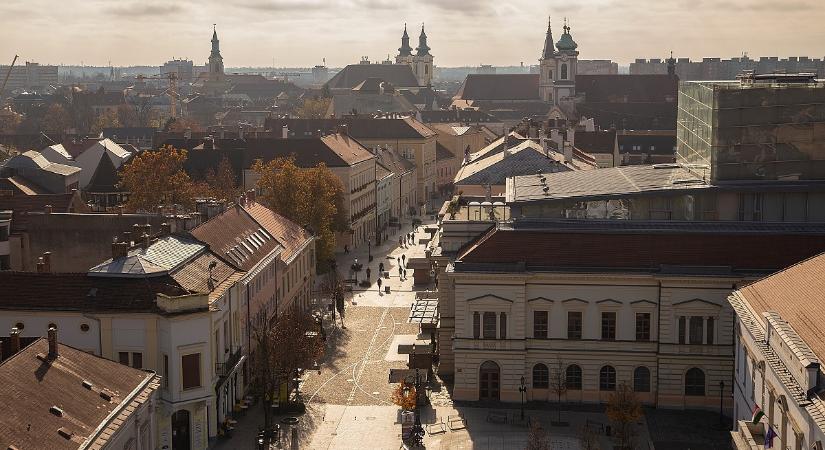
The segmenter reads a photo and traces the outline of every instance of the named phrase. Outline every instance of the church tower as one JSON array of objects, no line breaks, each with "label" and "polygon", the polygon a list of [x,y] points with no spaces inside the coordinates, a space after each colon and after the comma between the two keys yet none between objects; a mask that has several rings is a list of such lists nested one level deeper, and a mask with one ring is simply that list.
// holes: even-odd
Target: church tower
[{"label": "church tower", "polygon": [[550,18],[548,18],[548,25],[546,34],[546,38],[542,55],[539,60],[540,66],[539,92],[542,101],[550,103],[554,103],[553,94],[553,84],[555,72],[555,51]]},{"label": "church tower", "polygon": [[430,86],[432,83],[433,73],[433,56],[429,53],[430,49],[427,43],[427,37],[423,24],[419,40],[419,44],[416,50],[416,54],[413,59],[413,71],[417,79],[420,86]]},{"label": "church tower", "polygon": [[224,77],[224,68],[222,56],[220,55],[219,42],[214,25],[213,26],[213,36],[211,40],[212,48],[208,61],[209,71],[209,79],[212,81],[222,81]]},{"label": "church tower", "polygon": [[401,47],[398,49],[399,53],[396,57],[396,64],[407,64],[412,66],[413,62],[413,48],[409,45],[410,38],[407,32],[407,27],[405,23],[403,35],[401,40],[402,42]]},{"label": "church tower", "polygon": [[556,69],[553,85],[553,102],[556,106],[562,100],[566,98],[575,96],[575,86],[577,66],[577,57],[579,53],[577,50],[577,45],[570,33],[570,28],[565,18],[565,23],[563,28],[564,32],[559,40],[556,44],[556,51],[554,55]]}]

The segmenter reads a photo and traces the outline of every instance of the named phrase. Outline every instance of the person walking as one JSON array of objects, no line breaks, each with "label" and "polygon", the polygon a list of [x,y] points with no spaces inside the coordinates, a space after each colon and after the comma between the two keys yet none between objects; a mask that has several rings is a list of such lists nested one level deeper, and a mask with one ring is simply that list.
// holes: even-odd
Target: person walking
[{"label": "person walking", "polygon": [[380,277],[377,279],[377,283],[379,295],[382,295],[381,291],[382,283],[382,279]]},{"label": "person walking", "polygon": [[406,268],[406,264],[405,259],[406,258],[405,254],[402,254],[402,263]]},{"label": "person walking", "polygon": [[402,272],[403,268],[399,265],[398,267],[399,277],[402,281],[403,280],[402,276]]}]

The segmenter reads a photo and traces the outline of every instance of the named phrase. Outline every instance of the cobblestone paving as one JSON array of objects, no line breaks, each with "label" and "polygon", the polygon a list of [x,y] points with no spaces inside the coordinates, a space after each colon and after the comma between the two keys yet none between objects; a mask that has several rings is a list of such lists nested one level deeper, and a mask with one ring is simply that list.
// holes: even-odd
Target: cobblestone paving
[{"label": "cobblestone paving", "polygon": [[321,374],[313,373],[306,376],[302,388],[303,396],[311,403],[321,403],[341,405],[390,405],[391,392],[395,385],[388,382],[390,370],[406,368],[406,361],[386,361],[385,357],[389,349],[395,335],[412,335],[418,333],[418,325],[407,323],[408,308],[376,307],[358,307],[348,307],[344,321],[347,329],[337,329],[328,340],[331,348],[321,365]]}]

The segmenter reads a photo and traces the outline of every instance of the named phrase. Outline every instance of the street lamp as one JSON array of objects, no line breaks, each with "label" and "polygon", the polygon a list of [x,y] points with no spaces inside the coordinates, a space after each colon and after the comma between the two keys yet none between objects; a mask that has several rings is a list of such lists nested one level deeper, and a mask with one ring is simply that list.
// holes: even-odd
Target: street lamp
[{"label": "street lamp", "polygon": [[719,383],[720,395],[720,425],[724,425],[723,405],[724,395],[723,397],[725,385],[724,381],[720,381]]},{"label": "street lamp", "polygon": [[372,262],[373,261],[373,257],[371,253],[371,238],[368,238],[368,262]]},{"label": "street lamp", "polygon": [[524,418],[524,413],[525,395],[527,388],[525,384],[525,377],[521,375],[520,381],[520,385],[518,389],[521,394],[521,420],[523,421],[525,417]]},{"label": "street lamp", "polygon": [[412,361],[415,371],[415,378],[414,383],[416,399],[414,414],[414,425],[411,431],[414,445],[419,446],[423,445],[423,439],[424,431],[422,425],[421,425],[419,409],[421,395],[420,392],[421,387],[419,370],[416,363],[416,344],[413,342],[412,351]]}]

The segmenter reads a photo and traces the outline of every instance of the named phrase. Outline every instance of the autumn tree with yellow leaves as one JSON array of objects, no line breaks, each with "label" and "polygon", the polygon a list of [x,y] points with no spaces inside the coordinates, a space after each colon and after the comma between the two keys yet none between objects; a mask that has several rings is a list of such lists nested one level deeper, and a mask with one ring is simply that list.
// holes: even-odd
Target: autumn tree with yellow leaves
[{"label": "autumn tree with yellow leaves", "polygon": [[318,266],[323,269],[333,259],[336,245],[335,233],[346,231],[348,227],[344,202],[343,185],[336,175],[323,163],[313,168],[301,168],[296,165],[293,157],[288,158],[278,158],[266,163],[258,161],[253,168],[260,178],[256,185],[262,194],[259,198],[264,205],[313,232],[316,237],[316,246]]},{"label": "autumn tree with yellow leaves", "polygon": [[194,207],[195,186],[189,176],[184,170],[184,163],[187,157],[187,150],[180,150],[167,146],[155,151],[145,151],[140,153],[127,163],[120,172],[119,186],[129,192],[129,198],[126,208],[132,211],[152,211],[161,206],[166,207],[180,206],[185,209]]}]

